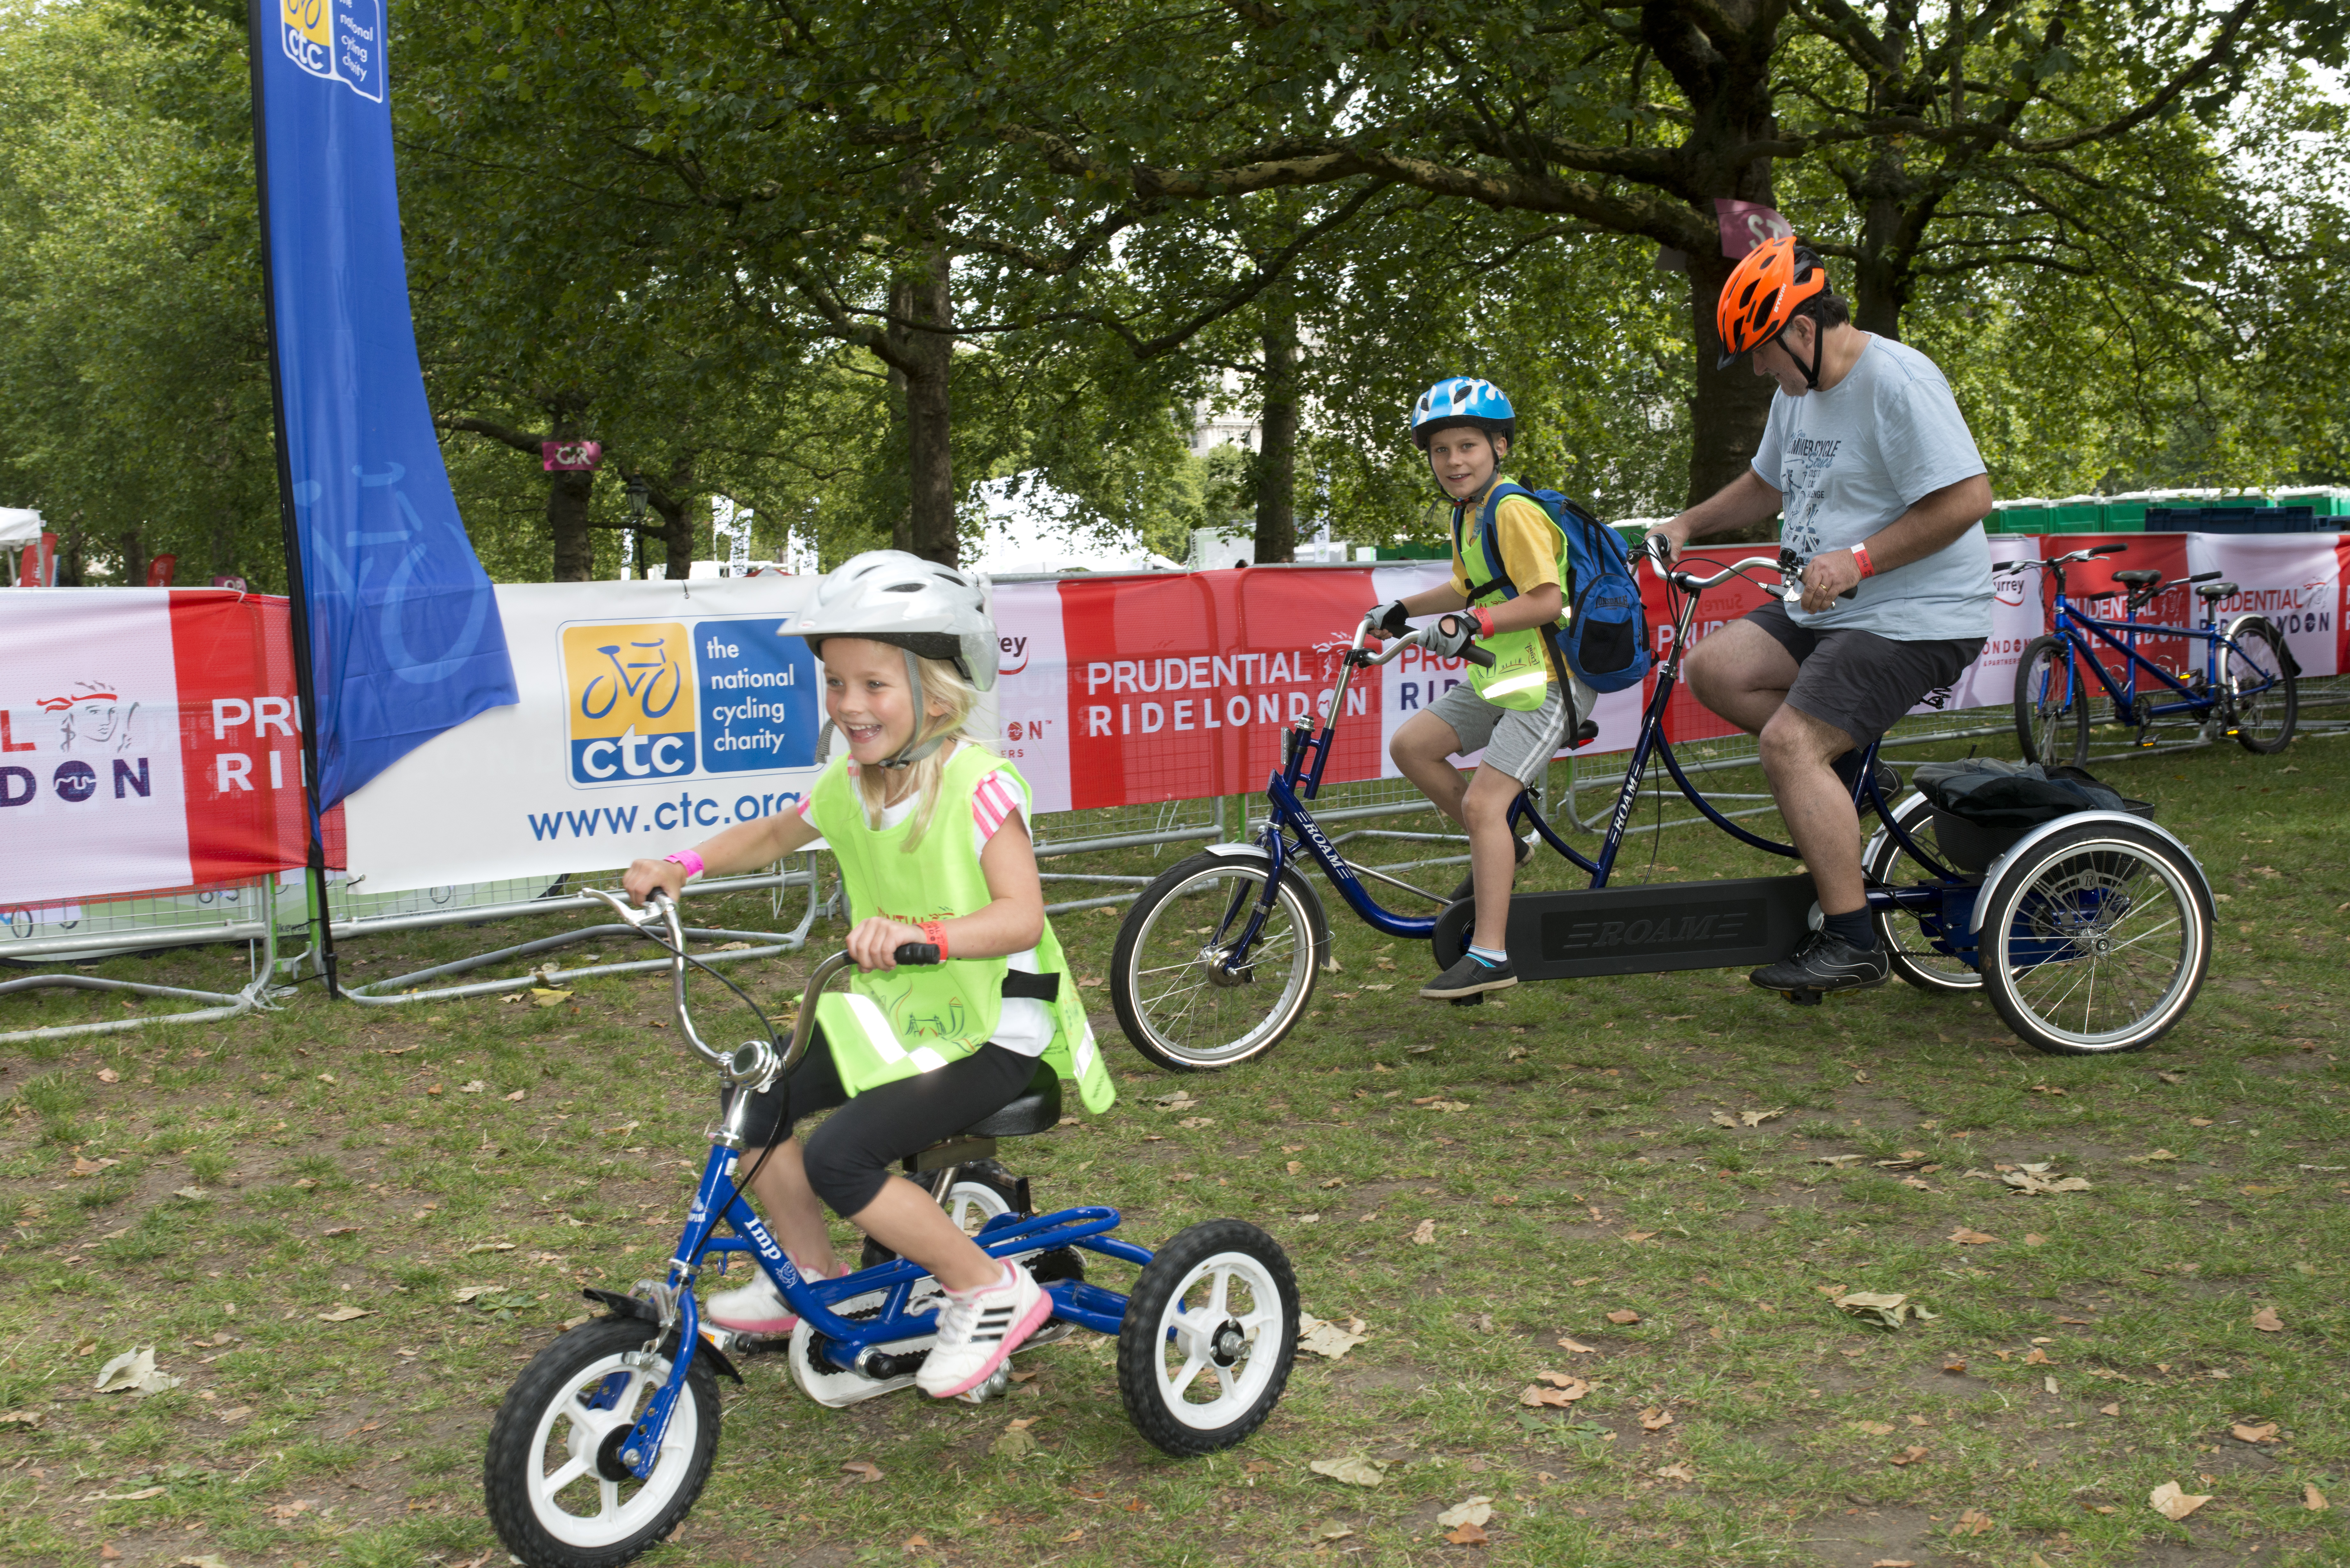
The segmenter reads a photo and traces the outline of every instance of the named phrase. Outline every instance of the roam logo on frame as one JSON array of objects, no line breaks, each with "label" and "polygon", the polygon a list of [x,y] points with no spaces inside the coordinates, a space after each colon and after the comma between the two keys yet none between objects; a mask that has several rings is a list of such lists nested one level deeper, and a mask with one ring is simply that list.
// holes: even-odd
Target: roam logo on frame
[{"label": "roam logo on frame", "polygon": [[567,626],[560,635],[572,781],[578,785],[638,783],[693,773],[697,764],[697,705],[693,698],[692,654],[689,628],[680,622]]}]

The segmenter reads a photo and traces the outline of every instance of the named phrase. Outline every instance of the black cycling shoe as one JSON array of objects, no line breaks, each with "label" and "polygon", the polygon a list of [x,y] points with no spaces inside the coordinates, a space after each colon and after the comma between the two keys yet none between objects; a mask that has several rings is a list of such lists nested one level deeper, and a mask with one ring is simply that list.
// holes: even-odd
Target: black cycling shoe
[{"label": "black cycling shoe", "polygon": [[1758,987],[1785,993],[1810,992],[1866,989],[1884,983],[1890,976],[1889,956],[1883,947],[1863,950],[1825,930],[1810,930],[1789,957],[1752,971],[1749,980]]},{"label": "black cycling shoe", "polygon": [[1419,991],[1422,999],[1452,1001],[1514,986],[1519,982],[1512,964],[1491,965],[1471,953],[1464,953],[1455,964]]},{"label": "black cycling shoe", "polygon": [[[1473,867],[1469,875],[1465,876],[1451,893],[1451,901],[1459,902],[1474,897],[1474,876]],[[1522,867],[1529,857],[1533,849],[1531,842],[1522,839],[1517,842],[1516,853],[1516,864]]]},{"label": "black cycling shoe", "polygon": [[[1851,751],[1844,753],[1832,763],[1832,769],[1849,796],[1859,782],[1859,751]],[[1875,784],[1889,806],[1897,800],[1900,787],[1899,776],[1893,768],[1879,761],[1874,771]],[[1874,802],[1865,790],[1856,800],[1856,809],[1865,812],[1874,809]]]}]

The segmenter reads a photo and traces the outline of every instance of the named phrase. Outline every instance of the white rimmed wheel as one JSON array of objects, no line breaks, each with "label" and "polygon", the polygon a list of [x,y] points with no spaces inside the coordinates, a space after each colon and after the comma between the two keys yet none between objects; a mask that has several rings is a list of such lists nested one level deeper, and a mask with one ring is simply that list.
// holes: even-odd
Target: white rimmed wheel
[{"label": "white rimmed wheel", "polygon": [[2297,722],[2297,680],[2293,665],[2278,628],[2263,618],[2245,616],[2227,628],[2230,645],[2220,647],[2219,667],[2220,687],[2234,700],[2235,736],[2242,747],[2257,753],[2272,754],[2282,751],[2291,742]]},{"label": "white rimmed wheel", "polygon": [[2191,1005],[2209,967],[2213,917],[2210,893],[2201,872],[2177,845],[2150,829],[2112,820],[2058,830],[2014,857],[1981,897],[1981,950],[1985,990],[1995,1008],[2019,1037],[2051,1054],[2103,1054],[2141,1048],[2171,1028]]},{"label": "white rimmed wheel", "polygon": [[[1939,925],[1939,915],[1922,916],[1904,910],[1894,912],[1872,911],[1872,921],[1895,973],[1908,984],[1933,994],[1951,994],[1977,991],[1982,983],[1981,973],[1968,963],[1936,947],[1927,924]],[[1868,882],[1896,888],[1934,879],[1889,831],[1881,831],[1870,845],[1865,869]],[[1895,805],[1895,816],[1904,833],[1926,853],[1945,864],[1935,831],[1931,802],[1915,796],[1907,805]]]},{"label": "white rimmed wheel", "polygon": [[647,1368],[629,1367],[623,1357],[640,1349],[657,1331],[639,1319],[605,1316],[563,1334],[531,1361],[511,1388],[491,1428],[484,1464],[484,1491],[489,1519],[510,1553],[531,1568],[618,1568],[670,1534],[694,1504],[712,1468],[721,1424],[715,1376],[709,1359],[697,1356],[680,1392],[651,1476],[639,1481],[620,1456],[629,1434],[671,1367],[664,1356]]},{"label": "white rimmed wheel", "polygon": [[1295,1352],[1300,1311],[1294,1272],[1284,1251],[1268,1234],[1244,1221],[1220,1219],[1188,1228],[1153,1255],[1128,1297],[1118,1346],[1118,1381],[1129,1417],[1142,1436],[1170,1456],[1188,1457],[1216,1451],[1241,1442],[1266,1418],[1285,1387]]},{"label": "white rimmed wheel", "polygon": [[1271,909],[1241,964],[1230,961],[1264,888],[1269,867],[1263,858],[1203,853],[1186,858],[1149,886],[1131,907],[1118,930],[1110,976],[1113,1004],[1127,1038],[1150,1061],[1173,1071],[1211,1071],[1253,1058],[1279,1043],[1304,1014],[1329,939],[1318,898],[1299,875],[1284,868]]},{"label": "white rimmed wheel", "polygon": [[2087,683],[2076,669],[2070,645],[2063,638],[2043,635],[2029,643],[2019,659],[2013,703],[2015,723],[2023,761],[2053,767],[2061,763],[2084,765],[2089,748],[2091,722]]}]

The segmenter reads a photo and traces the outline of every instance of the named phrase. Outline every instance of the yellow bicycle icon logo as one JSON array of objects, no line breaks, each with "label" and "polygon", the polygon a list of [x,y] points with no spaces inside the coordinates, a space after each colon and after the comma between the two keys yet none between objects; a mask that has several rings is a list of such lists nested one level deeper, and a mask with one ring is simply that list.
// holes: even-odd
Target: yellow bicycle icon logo
[{"label": "yellow bicycle icon logo", "polygon": [[666,638],[649,641],[631,641],[625,646],[630,657],[622,660],[622,644],[602,644],[594,649],[610,664],[610,671],[596,673],[588,682],[580,699],[580,714],[590,721],[601,721],[609,715],[623,695],[638,699],[639,713],[647,720],[658,720],[667,715],[685,689],[683,666],[668,653]]}]

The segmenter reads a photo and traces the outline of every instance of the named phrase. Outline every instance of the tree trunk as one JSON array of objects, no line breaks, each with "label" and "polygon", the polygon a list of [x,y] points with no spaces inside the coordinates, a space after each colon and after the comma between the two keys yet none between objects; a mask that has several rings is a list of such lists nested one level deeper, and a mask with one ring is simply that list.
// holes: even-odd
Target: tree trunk
[{"label": "tree trunk", "polygon": [[[649,497],[649,504],[663,522],[660,534],[665,555],[663,579],[679,582],[689,576],[693,550],[694,527],[689,517],[691,506],[688,497],[656,492]],[[650,559],[646,561],[646,577],[651,578]]]},{"label": "tree trunk", "polygon": [[123,531],[119,536],[121,565],[121,574],[119,579],[120,587],[142,587],[145,583],[149,561],[141,530],[134,527]]},{"label": "tree trunk", "polygon": [[[553,581],[588,581],[593,576],[593,549],[588,520],[595,477],[593,471],[558,471],[549,474],[546,515],[553,550]],[[584,435],[577,421],[585,407],[560,399],[551,407],[550,439],[556,441],[576,441]]]},{"label": "tree trunk", "polygon": [[1263,355],[1260,450],[1252,456],[1250,466],[1255,502],[1253,559],[1260,564],[1293,561],[1297,545],[1295,502],[1296,436],[1298,431],[1297,387],[1298,347],[1295,317],[1283,299],[1271,304],[1261,337]]},{"label": "tree trunk", "polygon": [[902,399],[907,442],[908,512],[898,532],[898,547],[949,566],[959,565],[951,450],[952,419],[951,383],[953,340],[943,332],[920,329],[951,327],[953,318],[949,261],[943,251],[933,251],[895,280],[891,291],[891,348],[901,363],[892,369],[891,381]]},{"label": "tree trunk", "polygon": [[[1715,369],[1723,350],[1714,316],[1721,289],[1736,264],[1715,247],[1691,252],[1687,260],[1696,357],[1691,403],[1692,445],[1686,504],[1693,505],[1715,494],[1751,464],[1767,419],[1773,385],[1768,378],[1753,375],[1750,362],[1742,358],[1725,370]],[[1773,536],[1767,527],[1755,537]]]}]

